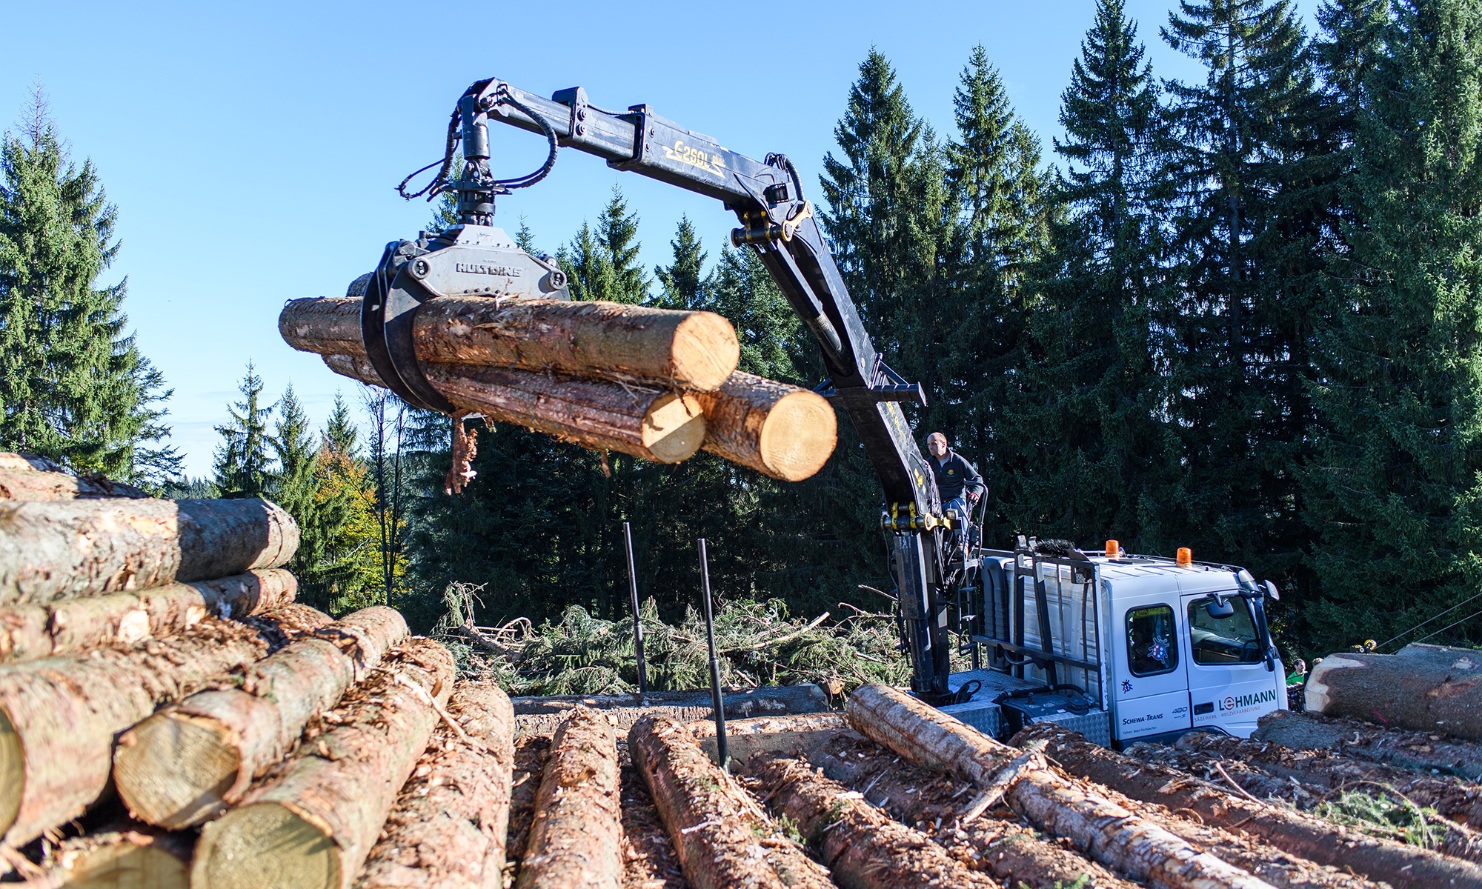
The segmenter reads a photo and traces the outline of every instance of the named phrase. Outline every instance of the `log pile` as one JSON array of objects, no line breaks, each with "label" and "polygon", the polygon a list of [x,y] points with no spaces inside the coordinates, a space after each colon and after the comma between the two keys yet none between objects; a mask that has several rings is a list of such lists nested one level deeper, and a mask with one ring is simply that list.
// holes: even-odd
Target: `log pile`
[{"label": "log pile", "polygon": [[[463,415],[480,414],[488,420],[521,426],[595,450],[614,451],[661,463],[680,463],[702,449],[774,478],[794,482],[811,476],[823,466],[836,443],[836,417],[825,399],[813,392],[737,371],[740,350],[735,331],[726,318],[704,311],[677,311],[613,303],[501,297],[454,297],[431,300],[416,310],[412,320],[413,349],[427,382]],[[293,299],[281,311],[278,328],[285,341],[295,349],[320,354],[330,370],[369,385],[387,388],[367,355],[360,328],[360,298]]]}]

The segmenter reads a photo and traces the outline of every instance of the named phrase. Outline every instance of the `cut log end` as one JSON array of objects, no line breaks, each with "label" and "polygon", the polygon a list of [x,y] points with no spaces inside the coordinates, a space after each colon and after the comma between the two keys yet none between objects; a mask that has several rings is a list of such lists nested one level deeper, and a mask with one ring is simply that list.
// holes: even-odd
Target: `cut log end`
[{"label": "cut log end", "polygon": [[58,885],[73,889],[187,889],[189,881],[190,844],[181,836],[131,831],[77,841],[79,848],[64,848],[57,856],[57,866],[42,885]]},{"label": "cut log end", "polygon": [[23,751],[19,739],[4,709],[0,707],[0,836],[15,822],[23,796],[25,776]]},{"label": "cut log end", "polygon": [[[137,725],[124,736],[116,751],[114,768],[115,782],[127,808],[136,818],[161,827],[180,829],[208,819],[224,808],[223,798],[237,778],[241,764],[237,745],[224,737],[221,722],[180,712],[164,712]],[[163,763],[174,763],[176,768],[160,768]]]},{"label": "cut log end", "polygon": [[274,802],[261,802],[235,809],[205,827],[191,874],[191,884],[219,889],[253,889],[271,885],[277,889],[336,889],[342,885],[339,848],[325,833],[288,807]]},{"label": "cut log end", "polygon": [[698,401],[692,395],[669,393],[658,397],[650,406],[642,426],[643,445],[659,463],[679,463],[691,457],[699,448],[705,437],[706,422]]},{"label": "cut log end", "polygon": [[672,348],[673,380],[680,385],[699,391],[709,391],[719,388],[730,376],[739,362],[739,342],[732,324],[722,316],[709,312],[694,312],[680,322],[676,329]]},{"label": "cut log end", "polygon": [[827,461],[837,442],[837,420],[833,407],[821,396],[806,389],[787,394],[773,406],[761,431],[759,453],[768,475],[784,481],[801,481],[817,473]]}]

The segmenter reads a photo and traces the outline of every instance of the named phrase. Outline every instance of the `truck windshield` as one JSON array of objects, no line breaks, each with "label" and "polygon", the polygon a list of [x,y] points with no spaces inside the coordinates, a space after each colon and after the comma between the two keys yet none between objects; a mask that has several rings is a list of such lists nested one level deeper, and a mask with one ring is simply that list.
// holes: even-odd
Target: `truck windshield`
[{"label": "truck windshield", "polygon": [[1253,664],[1262,661],[1262,653],[1254,620],[1247,600],[1231,594],[1225,599],[1234,609],[1232,616],[1220,618],[1210,616],[1207,606],[1212,600],[1200,599],[1189,602],[1188,613],[1193,661],[1197,664],[1208,665]]}]

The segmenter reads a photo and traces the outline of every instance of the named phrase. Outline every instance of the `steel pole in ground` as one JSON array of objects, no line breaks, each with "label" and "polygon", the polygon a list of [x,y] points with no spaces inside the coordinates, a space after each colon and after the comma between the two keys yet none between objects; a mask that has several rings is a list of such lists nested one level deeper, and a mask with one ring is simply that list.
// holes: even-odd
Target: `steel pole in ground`
[{"label": "steel pole in ground", "polygon": [[623,524],[627,558],[633,616],[633,624],[638,676],[638,689],[640,694],[646,694],[648,690],[643,639],[634,555],[629,521],[624,521]]},{"label": "steel pole in ground", "polygon": [[714,625],[711,588],[708,572],[708,556],[705,538],[699,538],[698,543],[702,575],[703,600],[706,629],[714,715],[716,725],[717,751],[719,763],[722,769],[728,771],[728,757],[726,728],[720,672],[714,636]]}]

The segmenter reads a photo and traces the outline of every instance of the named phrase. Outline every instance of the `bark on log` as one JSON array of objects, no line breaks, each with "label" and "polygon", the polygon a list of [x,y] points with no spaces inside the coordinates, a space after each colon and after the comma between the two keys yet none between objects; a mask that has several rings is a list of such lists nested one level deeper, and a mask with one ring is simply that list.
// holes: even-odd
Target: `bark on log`
[{"label": "bark on log", "polygon": [[312,630],[329,619],[304,606],[290,605],[266,618],[250,618],[245,621],[206,620],[179,636],[153,640],[127,650],[104,649],[76,658],[53,658],[0,667],[0,826],[5,844],[18,846],[86,811],[108,788],[114,736],[149,715],[161,703],[176,700],[223,679],[223,675],[263,657],[283,634]]},{"label": "bark on log", "polygon": [[817,774],[809,765],[796,759],[759,757],[748,772],[766,789],[772,810],[793,820],[810,845],[819,851],[835,882],[847,889],[914,889],[925,886],[979,887],[983,889],[999,889],[999,882],[988,875],[973,871],[952,860],[940,846],[919,832],[897,822],[840,785]]},{"label": "bark on log", "polygon": [[48,458],[32,454],[9,452],[0,452],[0,470],[15,471],[64,472],[62,467]]},{"label": "bark on log", "polygon": [[171,583],[222,578],[252,570],[281,567],[296,553],[300,531],[290,515],[274,504],[258,499],[226,500],[132,500],[110,499],[61,502],[0,502],[0,601],[0,605],[45,603],[53,600],[146,589]]},{"label": "bark on log", "polygon": [[445,723],[436,729],[429,746],[397,800],[357,882],[358,889],[503,889],[506,835],[509,820],[513,753],[513,712],[507,695],[491,683],[460,682],[453,691],[448,710],[461,728],[458,732]]},{"label": "bark on log", "polygon": [[[705,436],[705,418],[695,395],[665,391],[650,386],[550,376],[530,371],[460,365],[426,365],[423,370],[430,384],[462,412],[481,414],[490,420],[528,428],[593,450],[610,450],[661,463],[676,463],[688,459],[700,448]],[[338,355],[324,357],[331,370],[373,386],[385,387],[367,360]]]},{"label": "bark on log", "polygon": [[197,825],[219,815],[246,792],[251,781],[283,758],[312,719],[335,706],[351,685],[380,663],[386,652],[407,638],[407,624],[399,611],[380,605],[360,610],[289,645],[248,668],[240,687],[207,690],[163,709],[121,735],[114,760],[114,781],[133,818],[174,831]]},{"label": "bark on log", "polygon": [[1185,840],[1151,824],[1105,798],[1082,790],[1053,772],[1036,756],[1020,757],[1019,753],[896,689],[881,685],[866,685],[852,695],[845,710],[851,725],[858,731],[910,760],[953,773],[976,784],[983,792],[1000,792],[1011,808],[1044,832],[1070,840],[1073,847],[1132,879],[1160,887],[1265,887],[1270,885],[1247,872],[1191,847]]},{"label": "bark on log", "polygon": [[1275,743],[1285,747],[1341,751],[1342,755],[1409,769],[1438,772],[1471,781],[1482,780],[1482,745],[1447,738],[1435,733],[1381,728],[1359,720],[1288,711],[1275,711],[1262,717],[1253,739]]},{"label": "bark on log", "polygon": [[143,499],[150,497],[147,493],[135,487],[101,478],[81,478],[62,472],[12,468],[0,464],[0,501],[58,501],[78,499],[121,498]]},{"label": "bark on log", "polygon": [[649,789],[690,884],[698,889],[728,889],[732,886],[823,889],[832,885],[826,870],[807,858],[796,844],[778,835],[775,825],[735,781],[708,758],[682,726],[664,717],[648,716],[636,723],[629,734],[629,750]]},{"label": "bark on log", "polygon": [[[618,379],[707,392],[720,386],[737,367],[739,343],[731,323],[715,313],[669,310],[599,301],[568,301],[538,298],[450,297],[424,302],[413,317],[413,345],[419,362],[505,367],[591,378]],[[300,351],[365,357],[360,324],[360,298],[323,298],[291,300],[280,313],[279,330],[287,344]]]},{"label": "bark on log", "polygon": [[831,405],[820,394],[743,372],[736,372],[716,391],[698,396],[706,421],[705,450],[779,480],[798,481],[811,477],[826,463],[837,442],[837,418]]},{"label": "bark on log", "polygon": [[219,889],[247,889],[270,885],[282,889],[348,889],[368,854],[397,795],[423,753],[453,685],[454,663],[446,649],[432,640],[414,639],[395,651],[324,720],[334,728],[315,738],[305,738],[292,756],[248,793],[238,806],[204,827],[192,867],[192,884]]},{"label": "bark on log", "polygon": [[[669,691],[612,695],[566,695],[514,698],[517,738],[552,734],[559,725],[565,713],[576,705],[605,711],[609,721],[617,730],[625,732],[644,715],[664,715],[683,724],[714,718],[712,694],[708,691]],[[767,716],[782,716],[792,714],[820,714],[829,712],[828,697],[818,685],[805,683],[800,685],[724,690],[722,701],[727,720],[741,720]]]},{"label": "bark on log", "polygon": [[240,617],[273,611],[294,601],[298,583],[286,569],[266,569],[214,580],[168,585],[134,593],[118,593],[97,597],[66,600],[46,605],[18,605],[0,609],[0,664],[70,654],[105,646],[131,645],[153,636],[167,636],[190,628],[208,616]]},{"label": "bark on log", "polygon": [[622,885],[621,838],[618,753],[612,727],[600,713],[577,707],[556,731],[537,798],[530,836],[515,885],[517,889],[617,889]]},{"label": "bark on log", "polygon": [[1418,806],[1434,808],[1441,815],[1474,829],[1482,828],[1482,786],[1450,777],[1421,774],[1409,770],[1354,760],[1330,750],[1295,750],[1271,743],[1216,735],[1201,732],[1183,736],[1176,746],[1196,756],[1233,759],[1257,768],[1275,777],[1330,790],[1366,784],[1389,789]]},{"label": "bark on log", "polygon": [[139,828],[112,830],[65,842],[51,857],[45,875],[26,884],[31,889],[186,889],[189,885],[189,868],[194,838],[187,835]]},{"label": "bark on log", "polygon": [[1388,726],[1439,732],[1471,740],[1482,740],[1482,651],[1410,644],[1395,655],[1360,653],[1338,653],[1325,658],[1310,672],[1305,687],[1307,711],[1332,716],[1349,716]]},{"label": "bark on log", "polygon": [[1294,855],[1390,883],[1394,888],[1435,889],[1439,887],[1482,887],[1482,867],[1414,847],[1374,838],[1284,808],[1245,799],[1173,769],[1133,760],[1085,741],[1081,736],[1048,723],[1027,728],[1013,739],[1017,746],[1042,748],[1058,765],[1075,775],[1102,784],[1139,801],[1159,804],[1180,812],[1187,811],[1204,822],[1244,833]]}]

